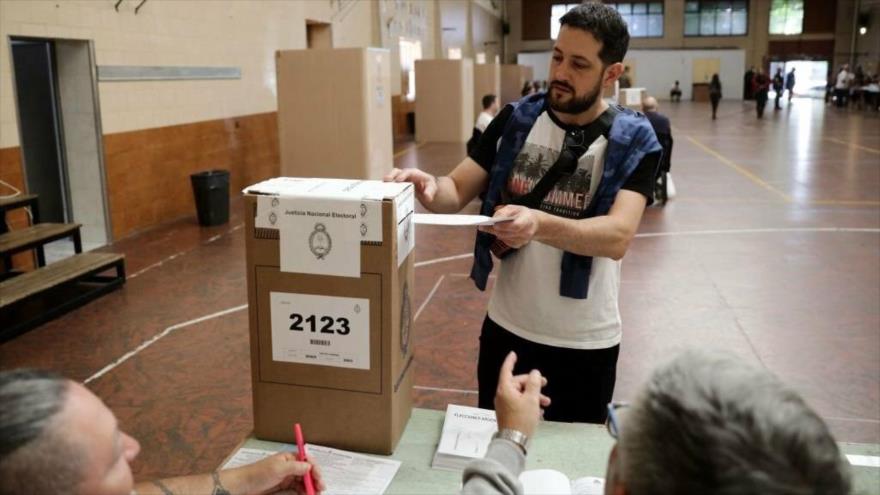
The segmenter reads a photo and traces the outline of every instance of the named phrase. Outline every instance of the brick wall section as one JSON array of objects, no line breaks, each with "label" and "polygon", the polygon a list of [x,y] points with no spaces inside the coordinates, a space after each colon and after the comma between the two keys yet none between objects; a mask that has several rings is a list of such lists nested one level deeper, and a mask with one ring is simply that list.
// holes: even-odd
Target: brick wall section
[{"label": "brick wall section", "polygon": [[[20,147],[0,148],[0,179],[21,191],[25,189]],[[8,212],[6,217],[10,230],[20,229],[30,225],[29,217],[24,209],[16,209]],[[35,266],[33,253],[19,253],[13,257],[14,267],[21,270],[30,270]],[[0,189],[0,194],[6,195],[14,192],[3,185]]]},{"label": "brick wall section", "polygon": [[245,186],[279,174],[279,162],[276,112],[104,135],[105,163],[113,238],[117,240],[136,232],[175,218],[196,214],[189,175],[196,172],[213,169],[225,169],[230,171],[230,193],[235,196]]}]

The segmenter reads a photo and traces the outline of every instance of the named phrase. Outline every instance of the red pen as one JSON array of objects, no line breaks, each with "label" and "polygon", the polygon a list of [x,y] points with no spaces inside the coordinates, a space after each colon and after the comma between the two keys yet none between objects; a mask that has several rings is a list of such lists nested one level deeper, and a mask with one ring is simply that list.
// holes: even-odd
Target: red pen
[{"label": "red pen", "polygon": [[[294,426],[295,437],[298,451],[296,459],[302,462],[306,462],[306,453],[305,444],[301,427],[297,422]],[[313,481],[311,470],[306,473],[303,479],[306,491],[306,495],[315,495],[314,481]]]}]

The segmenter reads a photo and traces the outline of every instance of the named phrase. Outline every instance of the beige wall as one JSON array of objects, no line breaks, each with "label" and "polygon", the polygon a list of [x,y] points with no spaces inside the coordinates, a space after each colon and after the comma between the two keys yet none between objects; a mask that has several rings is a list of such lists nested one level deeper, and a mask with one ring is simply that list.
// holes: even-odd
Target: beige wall
[{"label": "beige wall", "polygon": [[332,23],[334,47],[369,46],[379,40],[375,2],[343,2],[327,0],[252,1],[156,0],[145,3],[136,16],[133,9],[139,2],[125,1],[114,11],[114,1],[77,0],[41,1],[23,0],[1,0],[0,5],[0,37],[5,45],[0,50],[0,148],[19,145],[10,66],[9,36],[94,40],[97,65],[172,66],[231,66],[241,68],[241,80],[201,81],[106,82],[98,84],[104,133],[112,133],[274,111],[276,107],[274,53],[278,49],[306,48],[305,19]]},{"label": "beige wall", "polygon": [[438,16],[436,5],[432,2],[427,2],[423,0],[378,0],[375,16],[380,30],[380,46],[389,49],[391,53],[391,87],[392,95],[401,95],[401,76],[399,41],[401,37],[421,41],[422,57],[426,59],[439,58],[437,36],[439,30],[437,26]]}]

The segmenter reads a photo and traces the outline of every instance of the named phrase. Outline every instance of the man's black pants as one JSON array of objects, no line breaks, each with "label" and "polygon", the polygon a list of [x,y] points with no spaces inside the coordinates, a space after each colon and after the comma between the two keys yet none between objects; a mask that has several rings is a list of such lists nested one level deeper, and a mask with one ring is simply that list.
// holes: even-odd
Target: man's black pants
[{"label": "man's black pants", "polygon": [[504,329],[486,316],[481,332],[478,368],[479,394],[479,408],[494,409],[494,399],[501,365],[511,350],[516,352],[517,358],[514,374],[524,374],[536,368],[549,381],[542,393],[551,398],[551,404],[545,411],[544,418],[551,421],[604,423],[607,415],[607,405],[611,400],[616,378],[616,366],[620,345],[604,349],[586,350],[563,348],[539,344],[523,339]]}]

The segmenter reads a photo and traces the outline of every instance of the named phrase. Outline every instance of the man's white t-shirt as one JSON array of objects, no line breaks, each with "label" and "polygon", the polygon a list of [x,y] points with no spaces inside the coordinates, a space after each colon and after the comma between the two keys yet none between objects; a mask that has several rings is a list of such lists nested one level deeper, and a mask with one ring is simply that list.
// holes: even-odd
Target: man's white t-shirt
[{"label": "man's white t-shirt", "polygon": [[[563,250],[533,240],[502,261],[488,310],[491,319],[514,334],[531,341],[552,346],[585,349],[609,348],[619,343],[621,335],[621,321],[618,306],[620,262],[596,256],[593,261],[588,290],[589,298],[577,299],[560,296],[559,289]],[[529,134],[508,181],[508,190],[524,194],[530,190],[540,177],[533,168],[539,163],[549,168],[558,157],[566,132],[554,123],[546,112],[541,114]],[[560,182],[546,198],[542,207],[574,213],[587,207],[597,188],[602,173],[607,140],[600,135],[578,162],[578,171],[565,183]]]},{"label": "man's white t-shirt", "polygon": [[[576,349],[604,349],[620,344],[621,337],[621,320],[618,304],[621,262],[603,257],[593,257],[586,300],[560,296],[561,266],[564,250],[534,240],[501,260],[488,309],[488,317],[505,329],[524,339],[541,344]],[[499,204],[505,204],[531,190],[555,162],[563,145],[566,129],[545,110],[536,120],[514,162]],[[602,175],[608,140],[601,134],[580,158],[575,172],[559,180],[539,207],[544,212],[567,218],[581,218],[597,190]],[[512,111],[506,106],[485,133],[478,149],[471,153],[470,157],[488,171],[494,161],[498,139]],[[622,187],[649,197],[652,193],[659,153],[644,159]]]},{"label": "man's white t-shirt", "polygon": [[846,89],[850,81],[850,76],[849,71],[843,70],[838,73],[836,80],[836,86],[835,84],[836,89]]},{"label": "man's white t-shirt", "polygon": [[493,115],[485,111],[484,111],[479,114],[478,118],[474,127],[482,133],[486,129],[493,119]]}]

